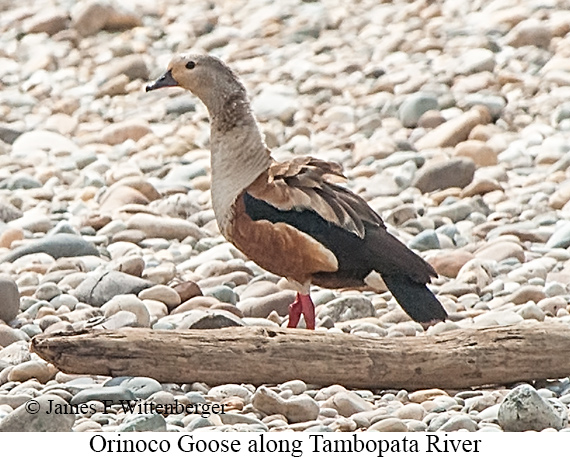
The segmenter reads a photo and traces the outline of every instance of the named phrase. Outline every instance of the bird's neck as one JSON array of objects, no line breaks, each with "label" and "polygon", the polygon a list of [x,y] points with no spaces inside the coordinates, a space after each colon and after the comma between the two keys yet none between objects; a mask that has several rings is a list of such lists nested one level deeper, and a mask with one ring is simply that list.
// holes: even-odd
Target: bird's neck
[{"label": "bird's neck", "polygon": [[236,96],[226,98],[224,105],[215,111],[210,108],[211,126],[211,137],[210,141],[212,180],[211,190],[213,207],[221,232],[225,235],[233,217],[232,208],[237,197],[262,173],[268,169],[272,161],[249,105],[245,94],[236,94]]}]

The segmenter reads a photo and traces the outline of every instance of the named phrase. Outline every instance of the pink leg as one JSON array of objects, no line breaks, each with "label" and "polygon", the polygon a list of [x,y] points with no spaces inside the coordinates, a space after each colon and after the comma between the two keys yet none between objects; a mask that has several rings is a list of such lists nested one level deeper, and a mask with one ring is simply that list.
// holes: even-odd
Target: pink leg
[{"label": "pink leg", "polygon": [[315,312],[314,305],[309,295],[297,293],[296,299],[289,307],[289,317],[288,328],[296,328],[302,315],[304,316],[307,329],[315,330]]}]

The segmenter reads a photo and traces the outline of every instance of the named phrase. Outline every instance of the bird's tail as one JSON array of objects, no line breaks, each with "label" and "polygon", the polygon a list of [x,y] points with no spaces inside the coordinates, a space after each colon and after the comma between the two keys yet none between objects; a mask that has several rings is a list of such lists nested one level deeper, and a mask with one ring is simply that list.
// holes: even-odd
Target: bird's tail
[{"label": "bird's tail", "polygon": [[414,320],[421,323],[431,323],[437,321],[442,321],[446,319],[447,315],[446,311],[438,300],[425,284],[419,283],[404,275],[382,275],[384,282],[396,300],[408,315]]}]

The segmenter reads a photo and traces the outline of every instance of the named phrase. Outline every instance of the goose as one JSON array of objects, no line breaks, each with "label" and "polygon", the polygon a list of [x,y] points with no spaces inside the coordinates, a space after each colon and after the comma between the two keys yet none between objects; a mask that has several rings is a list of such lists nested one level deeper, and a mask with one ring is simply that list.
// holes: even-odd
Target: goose
[{"label": "goose", "polygon": [[431,265],[389,233],[381,217],[360,197],[342,185],[345,179],[339,164],[310,157],[298,157],[286,162],[275,161],[264,141],[251,107],[245,87],[228,65],[214,56],[198,54],[182,54],[174,57],[163,75],[146,87],[146,92],[169,87],[181,87],[188,90],[202,101],[208,110],[210,121],[211,180],[211,202],[221,234],[249,258],[267,271],[287,278],[297,291],[296,299],[289,307],[288,327],[295,328],[303,315],[307,329],[315,329],[315,308],[310,296],[310,285],[333,289],[365,287],[370,274],[379,274],[397,302],[412,319],[427,326],[446,319],[447,313],[427,285],[437,274]]}]

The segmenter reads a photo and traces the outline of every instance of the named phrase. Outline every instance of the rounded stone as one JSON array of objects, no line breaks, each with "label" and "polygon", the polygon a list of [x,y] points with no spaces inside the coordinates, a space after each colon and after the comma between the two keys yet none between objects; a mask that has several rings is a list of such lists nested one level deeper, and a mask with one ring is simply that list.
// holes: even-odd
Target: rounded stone
[{"label": "rounded stone", "polygon": [[[22,405],[17,408],[2,420],[0,422],[0,432],[70,432],[75,421],[75,414],[71,410],[70,405],[60,397],[56,395],[44,394],[34,399],[34,405],[37,409],[39,413],[35,414],[28,412],[27,404]],[[50,410],[62,412],[59,414],[45,414]]]},{"label": "rounded stone", "polygon": [[294,396],[286,400],[282,398],[276,393],[261,385],[256,391],[252,398],[252,404],[254,408],[267,415],[277,414],[281,414],[287,418],[290,423],[306,422],[314,420],[318,417],[319,411],[319,405],[316,401],[306,394],[302,394],[298,396]]},{"label": "rounded stone", "polygon": [[291,290],[283,290],[281,291],[260,297],[252,296],[248,298],[240,300],[237,304],[237,306],[246,317],[260,317],[265,318],[273,311],[277,312],[281,317],[288,314],[289,305],[295,300],[295,292]]},{"label": "rounded stone", "polygon": [[431,229],[426,229],[414,237],[408,244],[409,248],[418,250],[423,251],[440,248],[440,242],[437,234],[435,230]]},{"label": "rounded stone", "polygon": [[35,295],[37,299],[42,300],[50,301],[51,300],[62,293],[56,283],[50,282],[45,282],[39,286],[36,290]]},{"label": "rounded stone", "polygon": [[547,428],[552,428],[559,430],[565,427],[568,422],[568,415],[566,407],[555,408],[553,404],[541,397],[533,387],[527,384],[522,384],[513,389],[504,399],[498,410],[498,421],[500,426],[506,431],[526,431],[530,430],[541,431]]},{"label": "rounded stone", "polygon": [[152,378],[146,377],[133,377],[122,382],[121,386],[126,388],[134,394],[136,398],[147,399],[152,395],[158,392],[162,391],[162,386],[159,382]]},{"label": "rounded stone", "polygon": [[253,393],[248,389],[246,387],[235,384],[226,384],[211,388],[208,392],[208,396],[209,396],[216,401],[221,401],[229,397],[235,396],[243,399],[249,401]]},{"label": "rounded stone", "polygon": [[13,320],[18,315],[20,303],[20,294],[16,282],[11,278],[7,276],[0,276],[0,320],[1,320],[7,323]]},{"label": "rounded stone", "polygon": [[476,165],[480,167],[491,166],[498,164],[497,153],[483,141],[473,140],[468,140],[458,144],[454,150],[454,156],[467,157],[473,160]]},{"label": "rounded stone", "polygon": [[360,318],[371,317],[375,317],[376,313],[372,302],[367,298],[363,296],[353,295],[349,295],[332,300],[321,307],[318,313],[318,318],[323,319],[328,316],[332,318],[334,322],[341,322]]},{"label": "rounded stone", "polygon": [[141,300],[149,299],[159,301],[163,303],[170,309],[175,307],[181,304],[181,298],[177,291],[170,287],[163,285],[159,284],[144,290],[139,293],[138,296]]},{"label": "rounded stone", "polygon": [[72,294],[82,302],[93,306],[100,307],[109,301],[114,297],[119,295],[138,294],[142,290],[153,286],[153,283],[131,275],[117,271],[97,271],[86,276]]},{"label": "rounded stone", "polygon": [[54,366],[43,361],[31,360],[14,366],[9,375],[7,380],[18,382],[22,382],[34,378],[44,384],[54,377],[58,370]]},{"label": "rounded stone", "polygon": [[137,326],[144,327],[150,327],[150,315],[148,309],[140,299],[134,295],[117,295],[100,308],[104,313],[105,317],[109,317],[121,311],[126,311],[132,313],[136,316],[136,320]]},{"label": "rounded stone", "polygon": [[425,417],[426,413],[425,409],[419,404],[415,403],[411,403],[404,405],[395,412],[396,417],[400,419],[411,419],[420,421]]},{"label": "rounded stone", "polygon": [[456,187],[463,188],[472,182],[475,173],[476,165],[471,159],[465,158],[455,158],[448,160],[425,165],[417,172],[413,185],[419,189],[423,193],[434,191],[440,189],[446,189],[452,187]]},{"label": "rounded stone", "polygon": [[324,402],[321,406],[324,407],[336,409],[341,416],[348,417],[356,413],[367,411],[371,411],[373,407],[371,403],[365,400],[356,393],[348,391],[340,391]]},{"label": "rounded stone", "polygon": [[398,418],[386,418],[380,420],[376,422],[367,429],[367,431],[372,432],[408,432],[408,428],[402,420]]},{"label": "rounded stone", "polygon": [[279,387],[283,390],[289,390],[295,395],[299,395],[303,393],[307,388],[307,386],[305,382],[301,380],[293,380],[280,384],[280,386]]},{"label": "rounded stone", "polygon": [[424,113],[430,110],[435,110],[438,106],[437,98],[431,94],[427,93],[418,92],[408,96],[400,106],[398,114],[401,121],[404,127],[411,128],[415,127],[418,123],[419,120]]},{"label": "rounded stone", "polygon": [[454,431],[465,430],[469,432],[473,432],[477,431],[478,427],[476,422],[468,415],[464,414],[459,414],[451,417],[442,425],[441,425],[437,431],[442,432],[450,432]]}]

